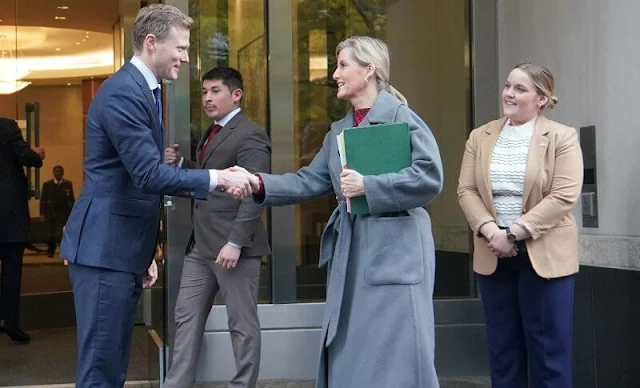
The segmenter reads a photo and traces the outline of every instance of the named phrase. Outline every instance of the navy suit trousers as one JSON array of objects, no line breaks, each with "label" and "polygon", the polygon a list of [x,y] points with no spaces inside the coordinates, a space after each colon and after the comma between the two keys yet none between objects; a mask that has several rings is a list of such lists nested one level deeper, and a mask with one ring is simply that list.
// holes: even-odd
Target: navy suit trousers
[{"label": "navy suit trousers", "polygon": [[21,284],[24,245],[25,243],[0,243],[0,263],[2,263],[2,269],[0,273],[0,320],[5,320],[9,326],[19,326],[19,304]]},{"label": "navy suit trousers", "polygon": [[77,324],[78,358],[76,381],[76,386],[84,388],[89,387],[123,387],[128,367],[136,309],[142,288],[142,274],[138,275],[126,272],[115,271],[102,268],[69,263],[69,272],[73,290]]},{"label": "navy suit trousers", "polygon": [[478,275],[479,287],[484,310],[489,347],[492,388],[572,388],[572,355],[573,309],[575,275],[550,279],[544,279],[537,275],[532,267],[527,252],[521,252],[516,257],[499,259],[496,271],[490,276]]}]

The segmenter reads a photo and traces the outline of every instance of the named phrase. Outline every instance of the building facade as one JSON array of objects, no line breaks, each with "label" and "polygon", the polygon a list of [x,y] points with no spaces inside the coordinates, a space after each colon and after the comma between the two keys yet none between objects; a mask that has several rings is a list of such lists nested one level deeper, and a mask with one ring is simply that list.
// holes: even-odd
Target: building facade
[{"label": "building facade", "polygon": [[[636,144],[640,144],[640,128],[635,117],[640,96],[640,29],[634,18],[640,14],[640,2],[626,0],[164,0],[186,12],[196,21],[191,34],[190,62],[176,81],[164,83],[167,144],[178,143],[193,156],[198,139],[210,124],[201,107],[200,77],[213,66],[232,66],[243,72],[245,91],[242,108],[247,116],[264,127],[272,142],[272,168],[274,173],[292,172],[308,164],[319,149],[331,123],[344,117],[350,105],[337,99],[332,74],[336,66],[335,46],[352,35],[371,35],[385,40],[391,51],[391,83],[406,96],[412,109],[430,126],[439,145],[446,178],[442,194],[427,208],[432,217],[437,261],[435,294],[437,370],[441,377],[489,376],[482,311],[471,263],[472,246],[468,226],[457,202],[456,189],[465,142],[471,129],[499,117],[501,85],[512,67],[525,61],[547,66],[554,75],[560,104],[548,117],[579,130],[585,163],[584,199],[573,209],[580,228],[580,268],[575,289],[575,387],[640,387],[637,325],[640,320],[640,309],[635,297],[640,291],[640,209],[634,190],[640,186]],[[270,236],[273,254],[262,259],[259,312],[263,333],[261,379],[311,380],[315,377],[325,293],[326,269],[318,267],[320,238],[336,202],[333,195],[300,205],[265,210],[264,221]],[[80,0],[69,0],[67,5],[59,4],[57,12],[67,12],[71,21],[74,7],[83,7],[89,21],[95,12],[111,19],[96,31],[78,21],[78,47],[93,38],[112,51],[112,60],[95,74],[78,70],[69,81],[54,82],[64,69],[35,71],[25,78],[34,83],[18,92],[4,93],[0,83],[0,115],[25,120],[24,103],[39,101],[42,111],[42,144],[47,150],[47,163],[62,164],[77,188],[82,187],[82,117],[100,81],[131,56],[130,29],[139,7],[159,1],[119,0],[99,2],[102,8],[91,10]],[[158,351],[149,375],[158,378],[170,363],[174,336],[173,311],[178,293],[183,257],[191,226],[191,203],[187,200],[167,197],[158,260],[164,264],[160,286],[144,293],[139,322],[154,330],[149,342]],[[1,0],[0,33],[1,66],[30,50],[29,42],[54,50],[55,44],[35,39],[48,31],[32,29],[53,23],[41,14],[49,0]],[[207,323],[198,377],[202,381],[227,380],[235,369],[223,301],[217,300]],[[45,305],[55,305],[71,312],[72,302],[69,289],[24,297],[25,319],[38,323],[32,327],[53,327],[73,324],[73,313],[38,315]],[[35,198],[29,206],[37,210]]]}]

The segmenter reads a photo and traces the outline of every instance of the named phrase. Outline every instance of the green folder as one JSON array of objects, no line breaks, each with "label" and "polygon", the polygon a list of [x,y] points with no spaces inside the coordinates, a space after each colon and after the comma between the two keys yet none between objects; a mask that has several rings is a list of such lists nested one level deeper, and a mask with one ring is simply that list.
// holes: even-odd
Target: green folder
[{"label": "green folder", "polygon": [[[379,175],[389,173],[395,173],[411,165],[411,145],[408,126],[406,122],[346,128],[343,133],[344,149],[344,156],[347,168],[354,170],[363,175]],[[350,202],[351,214],[358,215],[369,214],[369,208],[365,196],[351,198]]]}]

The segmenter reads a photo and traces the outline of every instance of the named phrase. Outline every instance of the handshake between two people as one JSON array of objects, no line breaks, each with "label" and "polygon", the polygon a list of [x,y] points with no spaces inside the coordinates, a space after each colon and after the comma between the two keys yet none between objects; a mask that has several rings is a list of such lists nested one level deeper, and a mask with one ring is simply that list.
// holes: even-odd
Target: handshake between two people
[{"label": "handshake between two people", "polygon": [[[256,175],[252,174],[242,167],[238,166],[234,166],[223,170],[216,170],[217,178],[217,190],[225,192],[231,197],[235,199],[242,199],[257,192],[260,187],[260,183],[259,179]],[[164,162],[169,165],[173,165],[178,166],[182,158],[178,143],[164,149]]]}]

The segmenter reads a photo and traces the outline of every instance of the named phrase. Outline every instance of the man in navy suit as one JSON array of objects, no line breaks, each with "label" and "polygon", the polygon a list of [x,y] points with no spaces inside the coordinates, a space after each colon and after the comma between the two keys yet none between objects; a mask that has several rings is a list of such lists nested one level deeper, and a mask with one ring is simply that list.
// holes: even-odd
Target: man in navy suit
[{"label": "man in navy suit", "polygon": [[177,80],[181,65],[188,62],[189,30],[193,20],[173,6],[157,4],[141,8],[132,27],[134,57],[102,85],[90,106],[86,123],[84,185],[67,223],[61,246],[61,256],[69,261],[69,271],[73,289],[77,323],[78,361],[76,383],[77,387],[122,387],[126,378],[136,307],[143,287],[150,287],[157,278],[157,267],[153,260],[162,204],[162,194],[204,199],[215,189],[224,190],[237,197],[249,194],[251,189],[246,178],[240,174],[224,170],[184,170],[162,164],[163,136],[161,95],[159,82],[163,79]]}]

